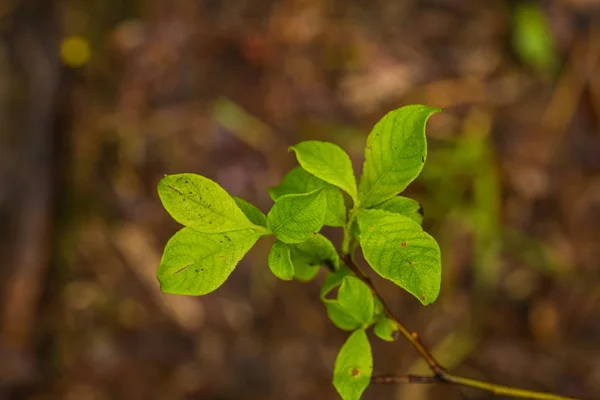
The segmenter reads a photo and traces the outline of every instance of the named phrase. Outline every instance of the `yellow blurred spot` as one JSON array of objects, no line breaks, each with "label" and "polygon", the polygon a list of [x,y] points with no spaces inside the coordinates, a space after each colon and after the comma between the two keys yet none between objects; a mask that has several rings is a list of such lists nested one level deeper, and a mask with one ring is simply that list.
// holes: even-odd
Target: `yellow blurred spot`
[{"label": "yellow blurred spot", "polygon": [[61,58],[64,64],[70,67],[75,68],[83,66],[88,63],[91,56],[91,48],[87,39],[80,36],[69,36],[62,41],[60,51]]}]

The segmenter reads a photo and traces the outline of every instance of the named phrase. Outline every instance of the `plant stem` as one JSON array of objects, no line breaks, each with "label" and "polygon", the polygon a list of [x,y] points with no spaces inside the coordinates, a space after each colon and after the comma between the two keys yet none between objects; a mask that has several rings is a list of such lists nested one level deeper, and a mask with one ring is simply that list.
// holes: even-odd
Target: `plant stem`
[{"label": "plant stem", "polygon": [[[394,315],[381,296],[373,284],[371,280],[362,270],[349,254],[343,252],[339,255],[343,261],[358,278],[369,286],[373,294],[379,298],[383,307],[385,314],[398,325],[398,330],[412,345],[417,351],[422,359],[427,363],[434,376],[420,376],[414,375],[396,376],[392,375],[373,377],[371,381],[375,383],[393,384],[398,383],[420,383],[424,384],[435,383],[453,384],[465,387],[475,388],[490,392],[497,395],[503,395],[526,399],[549,400],[579,400],[575,398],[546,393],[521,389],[490,383],[483,381],[457,376],[448,372],[434,357],[422,342],[418,333],[409,331],[399,319]],[[346,230],[344,236],[344,240],[349,235]]]}]

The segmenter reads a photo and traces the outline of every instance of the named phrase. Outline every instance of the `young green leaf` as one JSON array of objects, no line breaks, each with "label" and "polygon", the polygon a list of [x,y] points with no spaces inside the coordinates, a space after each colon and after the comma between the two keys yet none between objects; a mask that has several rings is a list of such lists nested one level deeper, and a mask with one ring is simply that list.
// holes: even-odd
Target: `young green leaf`
[{"label": "young green leaf", "polygon": [[373,207],[374,209],[378,209],[387,211],[403,215],[408,217],[421,225],[423,220],[422,208],[420,204],[415,200],[406,197],[400,196],[396,196],[388,200]]},{"label": "young green leaf", "polygon": [[313,265],[306,263],[302,258],[300,261],[296,258],[293,249],[292,251],[292,262],[294,266],[294,279],[306,283],[312,281],[317,275],[319,271],[320,267],[319,265]]},{"label": "young green leaf", "polygon": [[344,226],[346,217],[346,209],[341,191],[336,187],[310,174],[300,166],[297,166],[286,175],[280,185],[279,185],[268,190],[270,195],[274,202],[280,197],[287,194],[296,194],[307,193],[319,189],[324,189],[327,199],[327,211],[325,215],[324,225],[336,227],[340,227]]},{"label": "young green leaf", "polygon": [[291,194],[280,197],[275,203],[267,216],[267,226],[280,241],[291,244],[306,241],[321,229],[323,224],[326,208],[326,197],[322,188],[305,194]]},{"label": "young green leaf", "polygon": [[215,290],[225,282],[237,264],[256,242],[261,235],[256,229],[245,229],[222,233],[206,234],[187,227],[177,232],[167,243],[158,269],[157,276],[162,291],[167,293],[189,295],[204,295]]},{"label": "young green leaf", "polygon": [[297,159],[301,166],[311,174],[347,192],[356,203],[358,199],[356,181],[351,161],[349,157],[342,148],[332,143],[317,141],[305,141],[289,148],[296,153]]},{"label": "young green leaf", "polygon": [[255,206],[247,201],[237,196],[232,196],[237,205],[253,224],[260,226],[266,227],[266,215]]},{"label": "young green leaf", "polygon": [[409,218],[402,215],[380,210],[361,210],[358,214],[358,221],[360,228],[360,243],[366,260],[379,275],[393,282],[415,296],[424,306],[434,302],[439,293],[441,280],[441,259],[439,246],[433,238],[422,230],[421,226]]},{"label": "young green leaf", "polygon": [[364,165],[359,187],[359,198],[361,206],[365,208],[371,207],[393,197],[404,190],[420,173],[427,155],[427,147],[425,135],[425,128],[426,122],[431,115],[442,110],[435,108],[420,105],[410,105],[398,109],[387,114],[375,125],[367,140]]},{"label": "young green leaf", "polygon": [[353,318],[363,326],[368,324],[373,319],[374,311],[374,302],[373,295],[369,287],[363,282],[355,276],[348,275],[344,278],[341,286],[338,292],[338,302],[346,311]]},{"label": "young green leaf", "polygon": [[291,280],[294,276],[294,265],[292,264],[290,246],[280,241],[276,241],[271,250],[268,257],[268,265],[273,274],[280,279],[285,280]]},{"label": "young green leaf", "polygon": [[380,338],[385,341],[394,341],[398,334],[398,327],[396,323],[392,320],[382,315],[377,321],[373,329],[375,334]]},{"label": "young green leaf", "polygon": [[196,174],[184,173],[186,174],[169,175],[162,178],[158,184],[158,192],[164,207],[175,220],[185,226],[191,227],[198,231],[208,233],[218,233],[250,228],[254,226],[238,206],[231,196],[220,186],[215,182],[205,177]]},{"label": "young green leaf", "polygon": [[325,300],[324,303],[328,316],[334,325],[338,328],[342,330],[349,331],[353,331],[359,329],[363,327],[363,325],[349,314],[348,310],[344,307],[336,300]]},{"label": "young green leaf", "polygon": [[292,261],[294,265],[296,279],[303,282],[307,282],[313,279],[317,274],[321,266],[326,266],[330,269],[338,269],[340,261],[336,250],[332,243],[323,235],[317,234],[306,241],[292,246]]},{"label": "young green leaf", "polygon": [[[321,291],[321,298],[325,304],[329,317],[338,328],[345,330],[353,330],[366,327],[372,322],[374,315],[374,297],[368,286],[353,275],[349,275],[349,271],[346,267],[341,269],[332,274],[328,274]],[[330,299],[326,297],[328,293],[338,286],[339,286],[337,299]]]},{"label": "young green leaf", "polygon": [[335,270],[339,268],[340,262],[339,256],[333,244],[326,237],[321,234],[317,234],[306,241],[295,245],[293,253],[297,253],[298,259],[303,259],[308,263],[314,265],[326,265],[331,269]]},{"label": "young green leaf", "polygon": [[373,369],[373,361],[370,343],[364,330],[358,330],[353,332],[342,347],[336,359],[334,373],[333,384],[343,400],[359,400],[363,392],[369,385]]},{"label": "young green leaf", "polygon": [[350,269],[344,265],[334,272],[329,272],[326,276],[322,287],[320,292],[320,296],[323,301],[325,301],[326,297],[332,290],[341,285],[345,277],[351,273]]}]

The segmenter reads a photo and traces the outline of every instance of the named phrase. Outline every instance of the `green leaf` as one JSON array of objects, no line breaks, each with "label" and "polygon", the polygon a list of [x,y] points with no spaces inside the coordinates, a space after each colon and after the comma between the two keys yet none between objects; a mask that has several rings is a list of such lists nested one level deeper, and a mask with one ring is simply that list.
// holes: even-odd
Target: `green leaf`
[{"label": "green leaf", "polygon": [[266,215],[255,206],[247,201],[237,196],[232,196],[237,205],[251,222],[256,225],[266,227]]},{"label": "green leaf", "polygon": [[352,333],[340,350],[335,363],[333,383],[336,389],[341,396],[343,400],[359,400],[363,392],[369,385],[373,369],[373,363],[371,347],[366,334],[364,330],[358,330]]},{"label": "green leaf", "polygon": [[374,327],[374,333],[380,338],[385,341],[390,341],[390,342],[395,340],[398,334],[398,327],[396,323],[392,320],[382,315],[377,321]]},{"label": "green leaf", "polygon": [[273,274],[280,279],[285,280],[291,280],[294,276],[294,266],[291,259],[291,253],[289,245],[279,241],[276,241],[272,247],[268,257],[268,265]]},{"label": "green leaf", "polygon": [[256,242],[261,234],[253,229],[245,229],[222,233],[206,234],[187,227],[177,232],[167,243],[158,269],[157,276],[162,291],[167,293],[187,295],[204,295],[215,290],[225,282],[237,264]]},{"label": "green leaf", "polygon": [[513,17],[513,28],[512,43],[515,50],[522,60],[539,72],[545,74],[552,76],[557,72],[559,64],[555,42],[549,22],[539,5],[524,3],[519,3],[515,5]]},{"label": "green leaf", "polygon": [[310,281],[314,279],[317,275],[319,271],[320,267],[319,265],[312,265],[304,262],[304,260],[299,261],[295,256],[292,249],[292,262],[294,266],[294,279],[305,283]]},{"label": "green leaf", "polygon": [[338,302],[347,312],[350,315],[362,326],[369,324],[373,318],[374,312],[374,305],[373,294],[367,285],[355,276],[349,275],[344,278],[338,293]]},{"label": "green leaf", "polygon": [[169,175],[162,178],[158,184],[158,192],[164,207],[175,220],[183,225],[205,233],[218,233],[250,228],[254,226],[238,206],[231,196],[220,186],[215,182],[205,177],[196,174],[184,173],[186,174]]},{"label": "green leaf", "polygon": [[410,105],[398,109],[387,114],[375,125],[367,140],[363,170],[359,188],[359,199],[361,207],[368,208],[391,198],[401,192],[419,175],[425,162],[427,154],[427,146],[425,134],[425,128],[426,122],[431,115],[442,110],[435,108],[420,105]]},{"label": "green leaf", "polygon": [[294,246],[294,251],[298,256],[298,258],[302,258],[307,262],[314,265],[327,265],[329,269],[337,270],[339,268],[340,262],[339,256],[335,247],[326,237],[321,234],[317,234],[306,241],[298,244]]},{"label": "green leaf", "polygon": [[353,331],[363,327],[363,325],[349,314],[348,310],[344,307],[336,300],[326,300],[324,302],[328,316],[335,326],[340,329],[348,331]]},{"label": "green leaf", "polygon": [[323,189],[320,189],[304,194],[292,194],[279,197],[267,215],[267,226],[279,240],[285,243],[299,243],[307,240],[315,234],[322,228],[327,204],[325,195]]},{"label": "green leaf", "polygon": [[351,273],[350,269],[344,265],[335,272],[330,272],[327,274],[320,292],[320,296],[322,300],[326,300],[326,297],[332,290],[341,285],[345,277]]},{"label": "green leaf", "polygon": [[306,171],[320,179],[337,187],[345,191],[351,196],[355,203],[357,202],[357,190],[356,181],[351,161],[349,157],[342,148],[332,143],[317,141],[305,141],[289,148],[296,153],[297,159],[299,163]]},{"label": "green leaf", "polygon": [[332,243],[324,235],[317,234],[306,241],[292,246],[292,261],[296,272],[295,279],[305,282],[312,280],[317,274],[320,267],[325,265],[330,269],[338,269],[340,261],[336,250]]},{"label": "green leaf", "polygon": [[324,189],[327,199],[327,211],[325,217],[324,225],[336,227],[340,227],[344,226],[346,217],[346,209],[341,191],[336,187],[310,174],[301,167],[297,166],[286,175],[280,185],[279,185],[268,190],[270,195],[274,202],[280,197],[287,194],[298,194],[310,192],[320,188]]},{"label": "green leaf", "polygon": [[422,224],[423,218],[421,205],[417,201],[410,198],[405,197],[401,196],[397,196],[388,200],[373,207],[374,209],[378,209],[400,214],[408,217],[420,224]]},{"label": "green leaf", "polygon": [[378,274],[403,288],[416,297],[422,304],[427,305],[435,301],[439,294],[441,279],[441,259],[439,246],[433,238],[422,230],[421,226],[409,218],[402,215],[380,210],[361,210],[358,214],[358,221],[360,228],[360,242],[365,259]]}]

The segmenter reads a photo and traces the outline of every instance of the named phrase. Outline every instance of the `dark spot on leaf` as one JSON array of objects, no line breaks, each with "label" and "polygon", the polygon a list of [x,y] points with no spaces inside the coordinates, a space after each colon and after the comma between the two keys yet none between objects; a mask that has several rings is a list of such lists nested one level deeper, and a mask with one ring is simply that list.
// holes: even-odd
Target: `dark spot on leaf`
[{"label": "dark spot on leaf", "polygon": [[358,369],[357,368],[353,368],[351,372],[351,373],[353,377],[357,377],[360,373]]},{"label": "dark spot on leaf", "polygon": [[409,266],[410,265],[414,265],[414,262],[412,261],[408,261]]},{"label": "dark spot on leaf", "polygon": [[190,264],[188,265],[187,265],[175,271],[174,274],[179,274],[179,273],[184,271],[192,265]]},{"label": "dark spot on leaf", "polygon": [[422,205],[419,205],[419,209],[418,210],[419,214],[423,217],[424,215],[424,211]]},{"label": "dark spot on leaf", "polygon": [[394,341],[395,340],[399,339],[400,335],[400,332],[396,330],[391,333],[391,336]]},{"label": "dark spot on leaf", "polygon": [[401,247],[406,247],[407,245],[407,244],[404,240],[401,244]]},{"label": "dark spot on leaf", "polygon": [[425,161],[425,157],[423,156],[421,157],[423,164]]},{"label": "dark spot on leaf", "polygon": [[423,294],[421,294],[420,297],[422,301],[425,301],[426,299],[425,295]]},{"label": "dark spot on leaf", "polygon": [[195,269],[195,273],[199,273],[199,269]]},{"label": "dark spot on leaf", "polygon": [[231,238],[229,236],[225,235],[225,238],[229,241],[231,241]]}]

